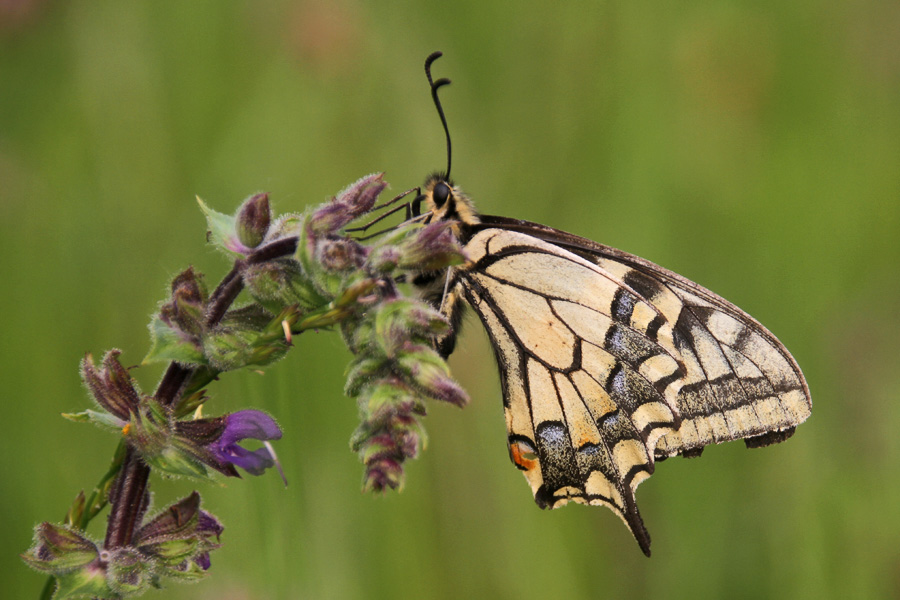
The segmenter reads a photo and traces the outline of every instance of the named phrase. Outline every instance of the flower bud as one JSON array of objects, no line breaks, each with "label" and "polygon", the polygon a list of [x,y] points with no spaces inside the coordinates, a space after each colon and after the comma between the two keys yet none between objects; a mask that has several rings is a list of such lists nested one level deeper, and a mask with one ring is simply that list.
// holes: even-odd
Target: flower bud
[{"label": "flower bud", "polygon": [[138,408],[140,397],[133,380],[117,359],[122,352],[116,348],[106,353],[103,359],[103,366],[99,371],[95,366],[91,355],[87,354],[81,364],[81,373],[83,381],[90,391],[97,404],[120,420],[127,421]]},{"label": "flower bud", "polygon": [[369,263],[373,269],[381,273],[389,274],[396,270],[401,260],[401,251],[399,247],[390,245],[382,245],[374,247],[369,255]]},{"label": "flower bud", "polygon": [[34,544],[26,560],[34,567],[47,572],[63,572],[72,570],[89,564],[97,558],[98,549],[91,540],[74,529],[45,522],[38,525],[35,530]]},{"label": "flower bud", "polygon": [[395,460],[386,458],[378,460],[367,466],[363,488],[364,492],[379,492],[389,489],[397,489],[402,487],[404,476],[404,472],[400,463]]},{"label": "flower bud", "polygon": [[285,307],[296,304],[306,309],[310,309],[324,304],[327,300],[315,287],[299,266],[295,260],[274,260],[248,266],[242,276],[248,292],[261,304],[275,314]]},{"label": "flower bud", "polygon": [[325,205],[314,212],[309,219],[308,225],[311,237],[315,237],[336,232],[360,216],[371,210],[379,194],[383,191],[387,184],[382,179],[382,174],[373,174],[362,178],[341,192],[330,203]]},{"label": "flower bud", "polygon": [[351,364],[348,369],[347,380],[344,391],[347,396],[351,397],[355,397],[359,395],[363,387],[370,383],[376,376],[384,374],[389,369],[389,364],[384,358],[378,357],[357,357]]},{"label": "flower bud", "polygon": [[316,259],[325,270],[336,272],[358,269],[364,264],[366,253],[365,249],[358,243],[353,240],[345,238],[326,238],[319,241],[316,245]]},{"label": "flower bud", "polygon": [[271,223],[271,212],[267,193],[258,193],[245,201],[238,211],[236,222],[236,227],[239,240],[248,248],[255,248],[263,241]]},{"label": "flower bud", "polygon": [[174,278],[171,285],[172,294],[169,301],[163,304],[160,308],[159,316],[163,322],[171,328],[193,338],[199,338],[202,334],[205,324],[205,317],[207,297],[207,291],[202,281],[202,275],[194,271],[193,267],[189,267]]},{"label": "flower bud", "polygon": [[422,340],[433,337],[445,331],[450,327],[444,316],[421,302],[403,298],[398,298],[381,302],[376,310],[374,322],[375,341],[388,357],[393,357],[404,344],[411,340]]},{"label": "flower bud", "polygon": [[451,224],[443,221],[438,221],[425,226],[402,242],[400,246],[400,260],[397,267],[404,269],[427,271],[440,269],[465,262],[466,258],[461,246],[452,233]]},{"label": "flower bud", "polygon": [[127,546],[109,550],[105,552],[106,564],[106,577],[108,586],[119,595],[137,595],[150,587],[154,562],[144,557],[133,547]]},{"label": "flower bud", "polygon": [[465,391],[449,376],[449,369],[443,359],[430,347],[410,344],[397,359],[397,364],[401,372],[412,381],[415,385],[434,399],[450,403],[462,407],[468,403],[469,399]]},{"label": "flower bud", "polygon": [[200,495],[194,491],[191,495],[172,505],[162,511],[143,526],[135,535],[134,544],[143,555],[152,557],[167,567],[176,568],[183,573],[185,561],[196,561],[204,571],[203,564],[208,568],[209,552],[220,546],[211,539],[217,539],[224,529],[215,517],[209,513],[200,510]]}]

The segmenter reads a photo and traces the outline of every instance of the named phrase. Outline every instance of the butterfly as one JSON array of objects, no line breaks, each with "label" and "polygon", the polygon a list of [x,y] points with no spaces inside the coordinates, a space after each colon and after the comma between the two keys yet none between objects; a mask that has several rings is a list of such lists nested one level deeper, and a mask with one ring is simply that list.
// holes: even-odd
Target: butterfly
[{"label": "butterfly", "polygon": [[436,346],[445,357],[453,351],[465,305],[476,312],[487,332],[499,366],[510,459],[524,475],[540,508],[555,508],[571,502],[607,506],[625,522],[646,556],[650,556],[650,538],[635,501],[635,488],[654,472],[656,463],[672,456],[698,457],[706,445],[741,439],[751,449],[787,440],[812,411],[808,386],[795,360],[774,335],[744,311],[696,283],[640,257],[541,224],[477,213],[471,200],[450,180],[451,137],[437,91],[450,80],[432,80],[431,65],[442,53],[429,55],[425,67],[433,98],[446,134],[448,162],[446,171],[430,175],[408,211],[425,222],[447,222],[467,254],[467,263],[441,271],[419,273],[412,281],[425,300],[441,310],[452,326]]}]

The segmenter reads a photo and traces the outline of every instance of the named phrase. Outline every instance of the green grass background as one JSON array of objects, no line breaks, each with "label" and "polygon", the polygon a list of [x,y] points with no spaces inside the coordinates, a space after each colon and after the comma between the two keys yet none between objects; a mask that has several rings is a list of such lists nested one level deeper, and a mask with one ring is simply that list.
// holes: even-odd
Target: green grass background
[{"label": "green grass background", "polygon": [[[333,333],[303,335],[289,357],[264,374],[234,373],[212,387],[211,412],[254,406],[276,414],[287,435],[277,446],[291,484],[285,490],[275,475],[200,487],[205,502],[228,526],[208,580],[147,596],[242,600],[280,598],[900,598],[900,111],[900,10],[893,0],[661,2],[366,2],[350,0],[291,2],[20,0],[0,3],[0,394],[0,587],[5,598],[35,599],[44,580],[19,561],[37,521],[61,519],[73,496],[104,473],[116,439],[58,416],[89,405],[76,371],[82,354],[120,347],[126,364],[138,364],[148,348],[146,324],[173,273],[192,263],[215,282],[228,266],[204,244],[205,225],[193,195],[228,213],[251,192],[267,190],[278,211],[297,211],[324,200],[365,173],[384,171],[395,192],[420,184],[427,172],[444,167],[444,142],[421,69],[425,56],[437,48],[446,53],[434,70],[455,82],[442,94],[455,142],[453,175],[485,212],[535,220],[634,252],[690,277],[746,308],[784,341],[805,371],[815,400],[812,418],[785,444],[751,453],[737,443],[708,449],[700,460],[668,460],[637,493],[653,541],[653,558],[645,559],[623,524],[606,509],[579,507],[541,512],[507,455],[498,379],[485,336],[473,319],[450,366],[474,399],[467,409],[431,406],[428,450],[410,466],[404,492],[377,497],[359,493],[362,468],[346,445],[357,419],[355,404],[341,394],[347,353]],[[155,483],[157,507],[197,486],[178,481]],[[136,374],[150,392],[162,369],[142,368]]]}]

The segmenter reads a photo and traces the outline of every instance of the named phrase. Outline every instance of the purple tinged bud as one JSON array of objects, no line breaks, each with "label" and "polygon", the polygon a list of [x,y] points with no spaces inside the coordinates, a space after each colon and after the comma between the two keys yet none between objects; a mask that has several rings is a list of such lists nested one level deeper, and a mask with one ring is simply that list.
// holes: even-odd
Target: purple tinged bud
[{"label": "purple tinged bud", "polygon": [[355,218],[370,211],[373,207],[377,198],[383,190],[387,187],[387,183],[383,181],[383,173],[373,173],[360,179],[338,194],[336,201],[342,203],[347,204],[355,214]]},{"label": "purple tinged bud", "polygon": [[314,236],[332,234],[337,231],[342,227],[353,220],[352,214],[346,205],[335,200],[334,199],[331,203],[324,205],[313,213],[309,221],[309,227]]},{"label": "purple tinged bud", "polygon": [[403,433],[398,442],[398,449],[405,458],[412,459],[417,457],[421,443],[419,435],[411,430]]},{"label": "purple tinged bud", "polygon": [[401,256],[398,265],[401,269],[435,270],[465,262],[466,257],[460,244],[453,234],[451,223],[439,221],[422,227],[417,233],[403,241],[400,246]]},{"label": "purple tinged bud", "polygon": [[40,543],[41,553],[44,557],[55,559],[67,558],[67,566],[72,567],[89,564],[98,550],[93,542],[75,530],[46,522],[37,526],[35,538]]},{"label": "purple tinged bud", "polygon": [[206,552],[193,559],[195,563],[199,566],[205,571],[209,569],[211,565],[210,554]]},{"label": "purple tinged bud", "polygon": [[374,270],[383,273],[390,273],[396,269],[400,263],[402,257],[401,250],[396,246],[386,245],[374,248],[369,255],[369,262]]},{"label": "purple tinged bud", "polygon": [[359,268],[364,264],[366,256],[366,249],[356,242],[346,238],[324,238],[316,244],[316,260],[328,271],[345,271]]},{"label": "purple tinged bud", "polygon": [[380,492],[389,488],[396,489],[402,486],[404,476],[404,472],[401,464],[395,460],[386,458],[374,462],[367,467],[364,485],[363,487],[366,492],[373,491]]},{"label": "purple tinged bud", "polygon": [[119,595],[134,595],[138,593],[149,584],[151,562],[134,548],[129,546],[125,546],[109,550],[106,556],[107,582]]},{"label": "purple tinged bud", "polygon": [[201,510],[197,531],[203,538],[208,539],[215,537],[217,541],[224,530],[224,526],[220,523],[216,517],[207,511]]},{"label": "purple tinged bud", "polygon": [[193,533],[199,522],[200,495],[195,491],[191,495],[170,506],[140,528],[134,539],[135,545],[140,546],[152,544],[186,533]]},{"label": "purple tinged bud", "polygon": [[[96,544],[77,530],[63,526],[45,522],[38,525],[35,530],[33,546],[20,556],[27,564],[38,571],[51,574],[60,582],[72,583],[77,586],[96,582],[96,574],[99,568],[99,550]],[[99,581],[102,585],[102,573]]]},{"label": "purple tinged bud", "polygon": [[434,398],[461,407],[468,405],[470,399],[464,389],[450,377],[436,377],[430,383],[428,387],[428,391]]},{"label": "purple tinged bud", "polygon": [[371,210],[379,194],[384,190],[387,185],[382,178],[382,174],[372,174],[359,180],[344,190],[328,204],[314,212],[310,218],[308,225],[312,237],[317,237],[323,234],[330,234],[336,232],[357,218]]},{"label": "purple tinged bud", "polygon": [[187,561],[191,561],[205,571],[210,565],[209,552],[219,547],[216,542],[224,529],[217,519],[208,512],[200,510],[201,499],[196,491],[191,495],[165,509],[141,528],[134,538],[134,545],[142,555],[149,556],[178,571],[190,571],[190,566]]},{"label": "purple tinged bud", "polygon": [[441,313],[423,304],[418,304],[409,308],[409,322],[411,331],[421,335],[438,335],[446,332],[449,328],[449,324],[446,317]]},{"label": "purple tinged bud", "polygon": [[397,358],[397,363],[403,373],[418,387],[434,399],[462,407],[469,403],[468,394],[450,377],[447,365],[433,349],[420,345],[408,344],[403,354]]},{"label": "purple tinged bud", "polygon": [[375,314],[375,340],[388,357],[392,357],[405,345],[411,340],[423,337],[430,338],[447,330],[449,326],[444,316],[421,302],[403,298],[398,298],[390,300],[386,300],[379,305]]},{"label": "purple tinged bud", "polygon": [[110,351],[104,356],[101,370],[97,369],[90,354],[86,355],[81,364],[81,371],[82,379],[99,405],[108,412],[121,420],[126,421],[130,419],[132,414],[137,411],[140,400],[140,395],[136,389],[133,381],[127,371],[118,361],[121,350],[115,349]]},{"label": "purple tinged bud", "polygon": [[171,286],[172,293],[170,300],[161,306],[159,316],[169,327],[179,330],[188,336],[198,337],[202,334],[204,326],[207,296],[207,291],[202,282],[202,275],[194,271],[193,267],[189,267],[173,279]]},{"label": "purple tinged bud", "polygon": [[247,199],[239,209],[236,222],[237,233],[240,242],[249,248],[255,248],[263,241],[271,223],[271,211],[267,193],[259,193]]}]

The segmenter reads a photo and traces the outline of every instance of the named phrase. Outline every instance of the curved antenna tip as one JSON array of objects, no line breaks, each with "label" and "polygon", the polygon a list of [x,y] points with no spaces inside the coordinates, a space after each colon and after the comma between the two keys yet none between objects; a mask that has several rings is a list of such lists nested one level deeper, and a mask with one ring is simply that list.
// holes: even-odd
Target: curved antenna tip
[{"label": "curved antenna tip", "polygon": [[444,54],[440,51],[435,51],[430,54],[426,59],[425,66],[426,70],[429,69],[432,63]]},{"label": "curved antenna tip", "polygon": [[433,81],[431,70],[432,63],[443,55],[441,51],[435,51],[426,58],[425,67],[426,74],[431,90],[433,101],[437,110],[445,132],[447,148],[447,168],[444,177],[449,180],[451,165],[451,159],[452,155],[450,134],[446,119],[438,94],[438,89],[451,83],[450,79],[444,78]]}]

